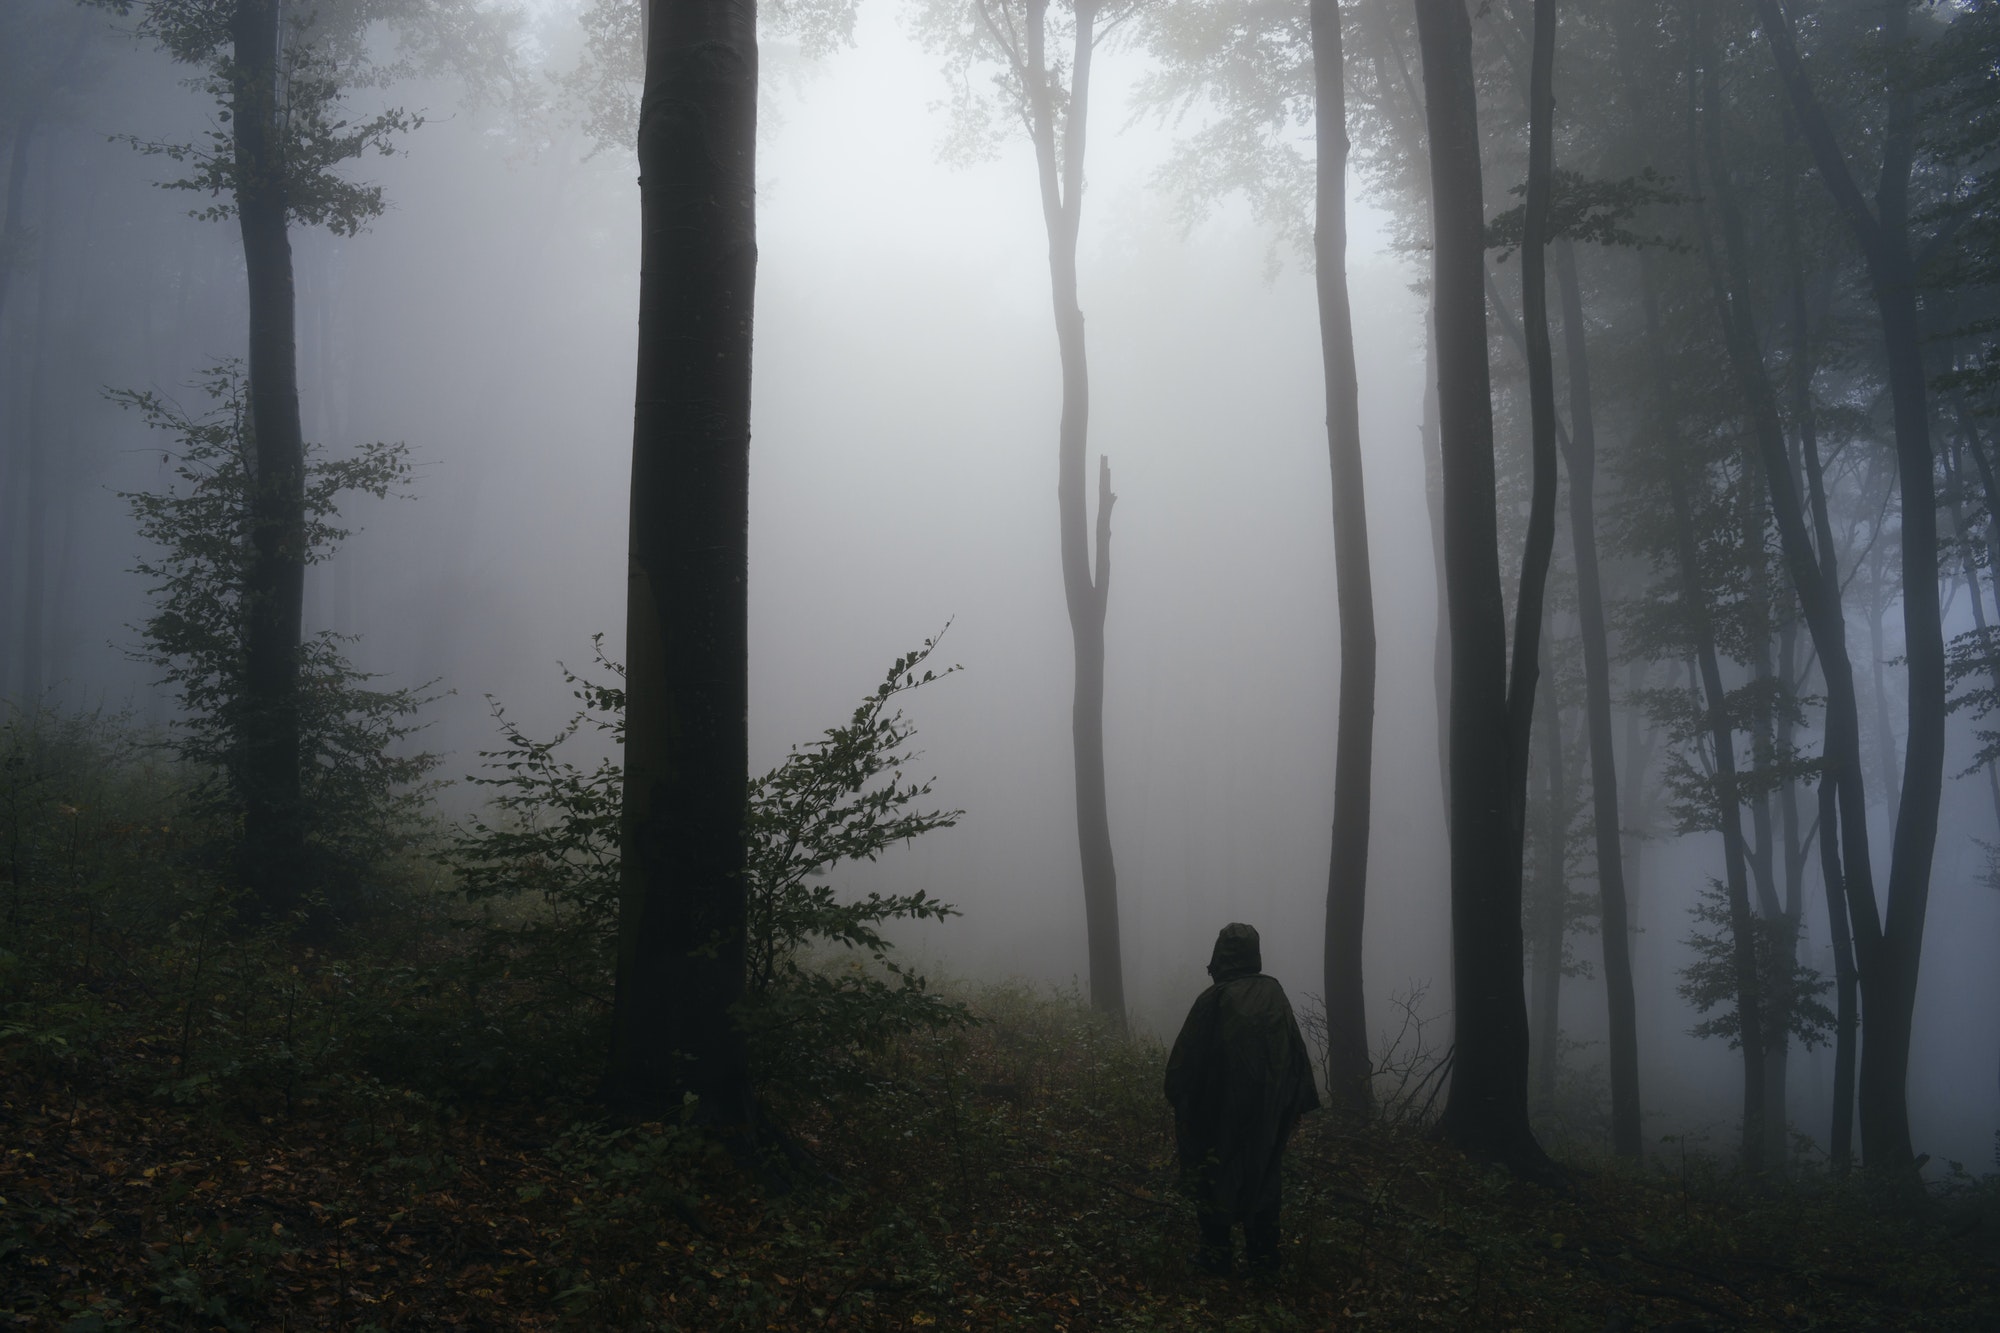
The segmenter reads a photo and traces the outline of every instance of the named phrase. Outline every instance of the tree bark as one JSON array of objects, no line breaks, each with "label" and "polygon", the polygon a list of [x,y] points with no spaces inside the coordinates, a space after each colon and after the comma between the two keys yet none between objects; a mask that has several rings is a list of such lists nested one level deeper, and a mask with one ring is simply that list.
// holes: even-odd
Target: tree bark
[{"label": "tree bark", "polygon": [[1438,344],[1440,448],[1444,483],[1446,570],[1452,656],[1450,849],[1455,1031],[1452,1077],[1442,1124],[1447,1137],[1464,1151],[1531,1171],[1546,1171],[1548,1161],[1533,1136],[1527,1118],[1528,1027],[1523,986],[1522,889],[1514,747],[1508,703],[1506,615],[1500,578],[1484,281],[1484,210],[1470,26],[1463,0],[1416,0],[1431,174],[1434,248],[1433,298]]},{"label": "tree bark", "polygon": [[1311,0],[1310,17],[1315,72],[1316,186],[1315,263],[1326,400],[1341,650],[1334,795],[1325,933],[1324,980],[1327,1017],[1329,1099],[1333,1108],[1364,1117],[1372,1108],[1372,1070],[1366,1024],[1362,952],[1369,846],[1376,647],[1351,310],[1346,271],[1345,185],[1349,143],[1346,127],[1343,44],[1338,0]]},{"label": "tree bark", "polygon": [[1062,404],[1059,431],[1058,507],[1063,578],[1074,649],[1072,731],[1078,836],[1084,896],[1092,1007],[1123,1024],[1125,1011],[1115,864],[1108,822],[1103,727],[1106,610],[1109,578],[1109,516],[1113,501],[1107,461],[1101,459],[1097,522],[1098,564],[1093,578],[1085,474],[1089,411],[1089,381],[1083,318],[1078,301],[1076,254],[1082,197],[1095,7],[1093,0],[1078,2],[1068,93],[1060,136],[1046,53],[1045,22],[1049,0],[1028,0],[1025,82],[1049,252],[1051,287],[1062,374]]},{"label": "tree bark", "polygon": [[730,1011],[745,987],[747,728],[747,544],[752,326],[756,263],[754,169],[758,61],[753,6],[743,0],[653,0],[638,145],[641,172],[642,260],[628,572],[627,710],[619,945],[612,1051],[603,1094],[614,1105],[643,1115],[670,1112],[692,1094],[702,1119],[721,1126],[749,1126],[753,1107],[745,1040]]},{"label": "tree bark", "polygon": [[1524,839],[1528,756],[1540,663],[1543,600],[1553,551],[1557,481],[1556,422],[1546,276],[1552,173],[1552,72],[1555,36],[1554,0],[1533,0],[1533,31],[1529,97],[1530,137],[1521,256],[1523,329],[1531,411],[1531,497],[1517,597],[1508,699],[1514,768],[1512,825],[1517,859]]},{"label": "tree bark", "polygon": [[[1835,1174],[1845,1174],[1851,1167],[1857,1036],[1857,979],[1842,858],[1841,821],[1843,807],[1833,766],[1829,761],[1817,789],[1819,828],[1817,843],[1835,961],[1836,1013],[1833,1103],[1829,1131],[1829,1159]],[[1811,384],[1815,372],[1809,328],[1804,257],[1799,246],[1795,219],[1788,216],[1788,242],[1791,262],[1792,392],[1799,447],[1818,552],[1817,567],[1823,598],[1839,603],[1837,559],[1818,444]],[[1795,580],[1803,561],[1790,561]],[[1824,647],[1815,642],[1816,657]],[[1832,735],[1831,711],[1827,735]]]},{"label": "tree bark", "polygon": [[1588,353],[1580,286],[1572,243],[1565,237],[1555,244],[1556,271],[1562,308],[1571,413],[1565,457],[1585,678],[1595,854],[1600,903],[1602,956],[1606,983],[1613,1153],[1635,1159],[1641,1152],[1636,1006],[1633,983],[1615,752],[1613,747],[1608,640],[1594,522],[1594,478],[1596,454]]},{"label": "tree bark", "polygon": [[307,544],[304,520],[304,453],[297,381],[295,290],[288,227],[287,173],[280,93],[279,0],[238,0],[230,22],[234,54],[229,66],[237,213],[244,250],[249,299],[248,377],[255,476],[251,502],[251,559],[245,587],[245,650],[240,780],[244,820],[241,872],[256,914],[273,919],[297,906],[305,886],[305,821],[301,798],[300,651]]},{"label": "tree bark", "polygon": [[1865,258],[1882,333],[1893,413],[1900,490],[1900,547],[1908,692],[1905,761],[1890,862],[1886,912],[1879,916],[1871,884],[1856,881],[1859,868],[1851,851],[1845,865],[1861,979],[1865,991],[1864,1039],[1859,1090],[1864,1162],[1895,1174],[1914,1171],[1906,1090],[1915,998],[1942,789],[1945,730],[1944,650],[1939,602],[1935,493],[1916,276],[1909,236],[1909,184],[1916,146],[1916,112],[1908,78],[1900,71],[1909,13],[1903,4],[1884,5],[1883,49],[1888,61],[1886,115],[1879,134],[1881,161],[1874,206],[1863,197],[1815,93],[1779,0],[1755,0],[1760,22],[1816,168]]},{"label": "tree bark", "polygon": [[1543,751],[1545,788],[1536,870],[1537,890],[1536,925],[1530,995],[1532,1031],[1531,1048],[1531,1105],[1545,1112],[1553,1109],[1559,1072],[1560,1000],[1567,919],[1567,888],[1564,863],[1566,789],[1559,708],[1548,706],[1540,710],[1537,720],[1538,748]]},{"label": "tree bark", "polygon": [[1829,1127],[1829,1160],[1835,1175],[1844,1175],[1851,1169],[1855,1087],[1858,980],[1848,914],[1839,835],[1839,801],[1834,774],[1823,773],[1817,793],[1820,818],[1819,846],[1824,894],[1828,911],[1836,971],[1836,1024],[1832,1106]]}]

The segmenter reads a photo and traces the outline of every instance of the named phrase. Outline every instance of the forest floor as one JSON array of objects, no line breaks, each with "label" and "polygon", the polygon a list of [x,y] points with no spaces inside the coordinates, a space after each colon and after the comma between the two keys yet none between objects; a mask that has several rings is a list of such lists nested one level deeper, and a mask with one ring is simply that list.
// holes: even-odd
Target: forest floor
[{"label": "forest floor", "polygon": [[1284,1266],[1272,1280],[1214,1279],[1191,1267],[1192,1213],[1175,1191],[1158,1045],[1112,1036],[1069,999],[1000,988],[972,998],[979,1025],[909,1039],[868,1065],[868,1081],[788,1114],[794,1140],[821,1164],[808,1175],[741,1169],[690,1131],[654,1125],[615,1130],[592,1121],[589,1103],[441,1102],[357,1075],[350,1086],[283,1102],[201,1094],[174,1080],[172,1013],[143,1014],[80,1061],[21,1022],[0,1030],[0,1325],[56,1329],[1051,1329],[2000,1329],[2000,1195],[1990,1180],[1894,1201],[1812,1174],[1757,1187],[1670,1147],[1644,1169],[1571,1161],[1566,1191],[1525,1184],[1459,1157],[1416,1128],[1344,1129],[1324,1115],[1307,1118],[1287,1158]]}]

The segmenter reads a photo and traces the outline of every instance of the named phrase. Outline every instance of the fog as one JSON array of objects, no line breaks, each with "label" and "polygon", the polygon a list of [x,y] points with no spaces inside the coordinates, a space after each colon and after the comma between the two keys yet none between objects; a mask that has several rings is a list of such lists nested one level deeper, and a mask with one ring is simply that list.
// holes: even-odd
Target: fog
[{"label": "fog", "polygon": [[[1088,988],[1070,753],[1071,648],[1058,557],[1055,493],[1060,380],[1033,155],[1023,140],[972,166],[940,161],[948,85],[892,7],[862,8],[854,45],[813,62],[771,43],[760,149],[750,580],[751,765],[758,772],[841,720],[895,656],[949,625],[938,656],[965,669],[902,699],[939,803],[966,811],[960,825],[837,876],[842,891],[928,889],[963,916],[902,934],[903,948],[935,977]],[[1196,991],[1217,927],[1248,920],[1294,1001],[1320,990],[1338,662],[1324,395],[1315,290],[1303,258],[1238,201],[1190,227],[1156,171],[1187,128],[1134,105],[1146,54],[1130,43],[1101,51],[1079,265],[1091,370],[1091,454],[1108,456],[1115,492],[1104,741],[1128,1000],[1136,1028],[1169,1037]],[[384,188],[388,211],[354,238],[294,227],[305,435],[339,452],[371,439],[407,440],[419,465],[411,498],[350,506],[360,532],[308,577],[307,624],[361,636],[353,657],[394,685],[436,679],[448,689],[422,739],[461,778],[496,739],[489,696],[534,735],[554,732],[572,708],[557,663],[590,673],[592,634],[622,659],[639,211],[630,152],[598,151],[554,113],[527,122],[439,80],[395,93],[432,117],[395,155],[355,169]],[[124,493],[169,480],[158,442],[101,390],[180,387],[243,348],[242,266],[234,227],[185,216],[201,200],[154,187],[172,168],[110,138],[198,135],[213,110],[152,50],[104,42],[99,75],[40,141],[30,255],[1,324],[0,406],[11,440],[51,440],[50,585],[41,681],[49,703],[166,720],[174,705],[129,654],[147,603]],[[1396,251],[1386,201],[1352,182],[1350,254],[1380,660],[1365,968],[1378,1053],[1397,1032],[1396,998],[1419,995],[1434,1050],[1450,1042],[1450,937],[1432,654],[1438,614],[1421,429],[1426,256]],[[1987,880],[1992,808],[1979,775],[1946,781],[1908,1087],[1916,1150],[1979,1168],[1993,1160],[2000,1019],[2000,897]],[[1679,1133],[1724,1153],[1734,1132],[1741,1063],[1723,1042],[1689,1036],[1697,1015],[1676,992],[1694,894],[1721,866],[1713,834],[1675,835],[1656,801],[1631,854],[1646,1142]],[[0,643],[19,646],[27,593],[26,449],[11,448],[0,477],[6,563]],[[1565,982],[1561,1023],[1584,1070],[1603,1064],[1602,968]],[[1794,1050],[1788,1119],[1824,1142],[1832,1053]],[[1811,881],[1800,957],[1832,976],[1824,901]],[[560,60],[574,16],[551,6],[530,33]],[[1886,874],[1891,816],[1872,789],[1877,877]],[[1972,762],[1969,729],[1954,720],[1947,775]],[[462,783],[439,797],[453,816],[479,797]],[[15,650],[1,692],[20,698],[26,677]],[[1962,595],[1947,607],[1947,632],[1971,625]],[[1900,661],[1900,621],[1890,615],[1884,657]],[[1600,944],[1586,931],[1571,949],[1595,961]]]}]

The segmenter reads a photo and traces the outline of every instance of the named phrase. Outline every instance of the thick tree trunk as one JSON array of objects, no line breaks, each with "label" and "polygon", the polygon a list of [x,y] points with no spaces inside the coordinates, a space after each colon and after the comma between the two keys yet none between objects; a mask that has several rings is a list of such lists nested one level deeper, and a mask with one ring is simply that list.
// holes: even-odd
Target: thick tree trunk
[{"label": "thick tree trunk", "polygon": [[1883,340],[1894,422],[1898,470],[1902,599],[1908,691],[1905,762],[1890,861],[1886,914],[1878,914],[1871,884],[1861,884],[1854,854],[1845,863],[1859,968],[1866,1001],[1859,1093],[1864,1160],[1872,1167],[1899,1173],[1913,1170],[1906,1089],[1914,1006],[1942,789],[1945,728],[1944,648],[1939,603],[1935,492],[1915,266],[1911,256],[1908,190],[1915,149],[1915,107],[1907,75],[1899,68],[1908,26],[1908,7],[1893,3],[1883,7],[1883,48],[1889,62],[1886,118],[1880,133],[1881,166],[1873,208],[1863,197],[1817,98],[1778,0],[1755,0],[1759,20],[1818,171],[1867,262]]},{"label": "thick tree trunk", "polygon": [[234,57],[229,67],[237,210],[249,292],[249,396],[256,476],[251,500],[252,552],[245,590],[245,647],[239,779],[244,818],[241,871],[257,914],[273,918],[294,908],[306,887],[305,818],[301,797],[300,651],[307,544],[304,522],[304,453],[297,382],[296,319],[280,95],[279,0],[238,0],[231,22]]},{"label": "thick tree trunk", "polygon": [[1084,896],[1092,1007],[1123,1024],[1125,1012],[1116,875],[1108,819],[1103,732],[1105,625],[1110,567],[1108,543],[1111,505],[1108,462],[1100,460],[1097,568],[1093,577],[1085,469],[1089,415],[1089,382],[1083,319],[1078,300],[1076,255],[1082,197],[1095,7],[1087,0],[1075,6],[1076,30],[1060,133],[1045,44],[1046,0],[1029,0],[1026,29],[1026,92],[1048,243],[1051,285],[1063,385],[1059,437],[1058,507],[1063,578],[1075,658],[1072,728],[1077,825]]},{"label": "thick tree trunk", "polygon": [[603,1093],[613,1105],[645,1115],[671,1112],[692,1092],[703,1120],[723,1126],[748,1126],[753,1108],[745,1041],[730,1011],[744,989],[747,750],[747,536],[752,323],[756,265],[754,169],[758,63],[753,7],[738,0],[657,0],[651,5],[640,129],[642,261],[628,573],[627,710],[619,947],[611,1058]]},{"label": "thick tree trunk", "polygon": [[1602,953],[1606,987],[1613,1152],[1635,1159],[1641,1152],[1636,1019],[1616,765],[1612,732],[1608,639],[1594,521],[1594,477],[1596,453],[1587,344],[1580,287],[1572,244],[1566,237],[1555,244],[1555,260],[1562,308],[1571,413],[1565,458],[1585,676],[1595,855],[1600,900]]},{"label": "thick tree trunk", "polygon": [[1324,950],[1324,980],[1327,1015],[1329,1098],[1334,1108],[1365,1117],[1373,1105],[1362,969],[1362,949],[1369,847],[1376,648],[1351,311],[1346,273],[1345,185],[1349,143],[1345,125],[1344,60],[1338,0],[1312,0],[1310,14],[1315,72],[1317,160],[1315,256],[1332,488],[1341,655],[1333,811]]},{"label": "thick tree trunk", "polygon": [[1508,708],[1506,615],[1500,578],[1484,281],[1484,209],[1470,25],[1463,0],[1416,0],[1430,156],[1434,247],[1433,297],[1438,345],[1440,446],[1444,485],[1446,568],[1452,656],[1450,848],[1455,1030],[1452,1079],[1443,1120],[1445,1132],[1462,1150],[1536,1172],[1548,1167],[1527,1120],[1528,1027],[1524,994],[1516,763]]}]

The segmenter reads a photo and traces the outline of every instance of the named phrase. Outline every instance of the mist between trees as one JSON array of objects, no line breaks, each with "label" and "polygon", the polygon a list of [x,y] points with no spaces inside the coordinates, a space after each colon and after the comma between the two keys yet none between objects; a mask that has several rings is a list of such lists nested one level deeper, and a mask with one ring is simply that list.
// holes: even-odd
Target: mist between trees
[{"label": "mist between trees", "polygon": [[[1959,3],[1363,0],[924,0],[904,6],[679,4],[575,3],[21,0],[0,21],[0,693],[6,698],[9,929],[59,876],[64,745],[88,717],[157,762],[184,872],[162,913],[327,943],[413,896],[454,902],[572,987],[591,1054],[574,1072],[622,1109],[763,1125],[768,1044],[791,1021],[870,1036],[946,1022],[920,977],[1056,983],[1138,1038],[1172,1031],[1224,921],[1256,923],[1270,971],[1314,1006],[1329,1100],[1365,1119],[1417,1086],[1452,1143],[1540,1178],[1576,1155],[1653,1158],[1667,1135],[1758,1173],[1877,1167],[1901,1178],[1994,1161],[2000,1104],[2000,400],[1994,303],[2000,5]],[[866,752],[811,800],[860,802],[861,832],[774,870],[772,787],[813,743]],[[950,664],[885,732],[826,732],[894,659],[886,700]],[[892,968],[846,982],[807,961],[832,940]],[[1415,1022],[1437,1067],[1408,1064]]]}]

